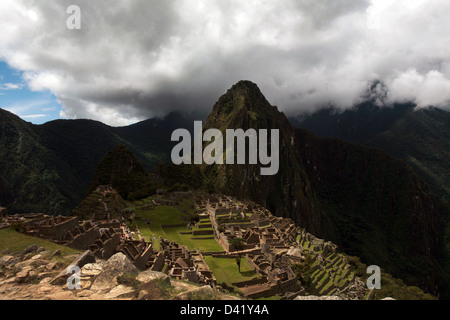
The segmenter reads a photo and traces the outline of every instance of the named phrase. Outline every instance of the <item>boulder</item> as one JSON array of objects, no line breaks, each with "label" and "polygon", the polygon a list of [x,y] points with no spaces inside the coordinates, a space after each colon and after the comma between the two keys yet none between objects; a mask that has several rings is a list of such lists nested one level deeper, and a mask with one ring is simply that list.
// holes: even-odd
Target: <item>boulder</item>
[{"label": "boulder", "polygon": [[35,244],[33,245],[32,245],[27,248],[23,251],[21,255],[23,256],[29,253],[33,253],[37,252],[38,248],[39,247]]},{"label": "boulder", "polygon": [[155,280],[161,280],[165,282],[170,285],[170,277],[164,273],[155,271],[148,270],[140,273],[139,274],[136,279],[141,282],[143,283],[147,283],[152,281]]},{"label": "boulder", "polygon": [[130,260],[127,256],[120,252],[111,257],[103,266],[103,270],[97,277],[92,285],[91,290],[98,291],[108,291],[119,285],[116,278],[124,274],[134,274],[138,275],[139,271]]},{"label": "boulder", "polygon": [[26,266],[28,267],[25,267],[19,272],[15,275],[16,281],[16,282],[20,284],[23,283],[27,282],[29,279],[32,268],[31,266]]},{"label": "boulder", "polygon": [[0,267],[4,267],[9,268],[7,267],[13,266],[19,262],[19,261],[16,257],[7,255],[5,256],[0,257]]},{"label": "boulder", "polygon": [[76,266],[80,268],[80,269],[87,264],[96,262],[96,260],[95,256],[92,251],[88,250],[77,256],[77,257],[71,265],[72,266]]},{"label": "boulder", "polygon": [[90,277],[99,275],[103,270],[103,267],[104,263],[91,263],[84,265],[81,269],[81,275],[84,276],[88,276]]},{"label": "boulder", "polygon": [[147,295],[149,294],[148,291],[144,290],[142,290],[139,292],[138,299],[139,300],[145,300]]},{"label": "boulder", "polygon": [[57,249],[51,256],[51,257],[60,256],[62,255],[62,253],[60,249]]},{"label": "boulder", "polygon": [[68,268],[71,267],[79,267],[80,269],[84,266],[89,263],[95,263],[96,260],[94,254],[89,250],[87,250],[76,257],[74,261],[69,265],[69,267],[60,272],[60,274],[55,277],[50,283],[54,285],[62,285],[66,284],[68,279],[71,275],[71,274],[67,272]]},{"label": "boulder", "polygon": [[46,265],[46,269],[50,271],[55,270],[57,266],[57,263],[55,262],[51,262]]},{"label": "boulder", "polygon": [[39,253],[46,251],[45,250],[45,248],[43,247],[39,247],[36,252]]},{"label": "boulder", "polygon": [[41,255],[39,254],[37,255],[35,255],[29,259],[25,260],[20,262],[15,265],[18,268],[22,268],[30,266],[33,267],[39,267],[39,266],[47,264],[47,261],[43,260]]},{"label": "boulder", "polygon": [[122,285],[120,285],[114,288],[108,293],[105,296],[106,299],[116,299],[122,297],[126,297],[133,296],[134,294],[134,289],[130,287]]},{"label": "boulder", "polygon": [[214,289],[209,286],[206,285],[201,287],[178,294],[174,299],[175,300],[193,300],[197,299],[201,295],[205,296],[207,298],[211,296],[215,293]]}]

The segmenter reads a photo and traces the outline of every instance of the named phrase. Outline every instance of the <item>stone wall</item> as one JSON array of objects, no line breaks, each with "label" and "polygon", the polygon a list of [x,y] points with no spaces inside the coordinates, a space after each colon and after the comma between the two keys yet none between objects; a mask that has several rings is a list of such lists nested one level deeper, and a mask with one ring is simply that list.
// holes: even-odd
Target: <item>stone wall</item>
[{"label": "stone wall", "polygon": [[110,238],[105,241],[103,241],[103,248],[101,248],[101,255],[102,259],[107,260],[117,252],[117,249],[120,244],[120,234],[116,233],[114,233],[111,238]]},{"label": "stone wall", "polygon": [[155,258],[154,258],[152,267],[151,268],[152,271],[161,271],[163,268],[165,261],[163,252],[159,252]]},{"label": "stone wall", "polygon": [[38,227],[38,233],[40,237],[51,240],[59,241],[63,241],[65,234],[70,231],[79,226],[79,221],[77,217],[57,217],[53,218],[43,221]]},{"label": "stone wall", "polygon": [[153,250],[152,246],[150,246],[141,254],[135,259],[134,264],[135,265],[137,269],[141,270],[141,271],[146,269],[147,262],[150,261],[153,255]]},{"label": "stone wall", "polygon": [[206,235],[212,235],[214,234],[213,230],[193,230],[192,233],[193,236]]},{"label": "stone wall", "polygon": [[240,288],[247,286],[262,284],[266,283],[267,281],[267,279],[263,277],[262,278],[258,278],[244,281],[232,283],[232,285],[237,287]]},{"label": "stone wall", "polygon": [[100,238],[100,233],[98,229],[98,228],[93,227],[95,228],[91,228],[85,232],[79,234],[73,238],[73,240],[68,243],[67,246],[79,250],[87,250],[89,246],[90,245],[96,240]]}]

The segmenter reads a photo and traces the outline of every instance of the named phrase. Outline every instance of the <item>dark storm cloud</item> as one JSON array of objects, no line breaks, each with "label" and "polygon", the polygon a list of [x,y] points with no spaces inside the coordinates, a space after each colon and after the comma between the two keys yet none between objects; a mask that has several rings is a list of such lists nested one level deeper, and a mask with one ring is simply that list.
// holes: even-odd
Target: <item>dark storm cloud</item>
[{"label": "dark storm cloud", "polygon": [[[112,125],[123,125],[154,116],[161,116],[173,110],[209,110],[221,94],[238,81],[244,79],[256,82],[270,102],[286,112],[315,109],[331,103],[342,108],[352,106],[365,92],[369,83],[378,78],[389,88],[385,102],[413,100],[422,108],[431,104],[446,108],[450,99],[450,42],[448,38],[450,5],[444,0],[389,1],[385,0],[286,0],[282,1],[192,0],[176,1],[120,0],[101,1],[69,0],[50,1],[2,0],[0,4],[0,57],[19,70],[25,71],[24,80],[32,90],[51,90],[63,107],[62,117],[96,119]],[[78,31],[66,29],[66,8],[73,4],[80,6],[82,14],[82,29]]]}]

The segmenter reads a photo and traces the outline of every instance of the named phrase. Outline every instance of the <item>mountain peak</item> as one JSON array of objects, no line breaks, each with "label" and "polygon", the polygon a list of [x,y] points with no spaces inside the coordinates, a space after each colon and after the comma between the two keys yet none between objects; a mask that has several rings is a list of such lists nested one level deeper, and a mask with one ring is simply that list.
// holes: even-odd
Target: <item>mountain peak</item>
[{"label": "mountain peak", "polygon": [[245,108],[252,111],[256,111],[262,108],[273,108],[263,95],[257,84],[247,80],[242,80],[232,86],[222,98],[228,102],[231,101],[235,102],[234,107]]},{"label": "mountain peak", "polygon": [[278,109],[270,104],[262,93],[257,84],[247,80],[242,80],[233,85],[223,96],[219,98],[207,120],[205,128],[247,128],[251,127],[256,128],[269,128],[273,126],[267,126],[268,122],[272,123],[284,115],[278,111]]},{"label": "mountain peak", "polygon": [[255,90],[259,91],[259,89],[256,83],[254,83],[248,80],[242,80],[233,85],[232,88],[229,90],[244,89]]}]

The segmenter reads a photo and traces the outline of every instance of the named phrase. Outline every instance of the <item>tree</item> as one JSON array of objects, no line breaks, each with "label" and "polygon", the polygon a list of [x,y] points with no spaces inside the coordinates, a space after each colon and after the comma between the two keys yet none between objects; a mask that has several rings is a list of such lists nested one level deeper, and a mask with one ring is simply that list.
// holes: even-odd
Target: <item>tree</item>
[{"label": "tree", "polygon": [[245,247],[245,241],[241,238],[235,238],[230,241],[230,245],[237,251],[238,251],[238,258],[236,258],[236,263],[238,267],[239,272],[240,272],[241,256],[240,251],[244,249]]},{"label": "tree", "polygon": [[240,251],[244,249],[245,247],[245,241],[241,238],[235,238],[230,241],[230,244],[236,251]]},{"label": "tree", "polygon": [[239,272],[240,274],[241,259],[240,255],[239,257],[236,258],[236,263],[238,267]]}]

